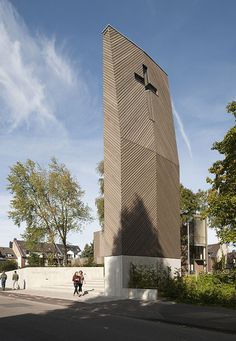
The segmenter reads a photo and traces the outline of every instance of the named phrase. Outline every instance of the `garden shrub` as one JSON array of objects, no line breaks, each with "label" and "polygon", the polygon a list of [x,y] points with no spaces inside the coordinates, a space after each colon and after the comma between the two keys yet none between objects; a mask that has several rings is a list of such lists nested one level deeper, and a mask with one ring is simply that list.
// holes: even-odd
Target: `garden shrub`
[{"label": "garden shrub", "polygon": [[224,271],[211,274],[204,274],[184,276],[181,276],[179,271],[176,271],[173,277],[170,276],[170,268],[165,269],[161,267],[137,265],[131,264],[129,287],[136,288],[143,288],[158,289],[158,295],[162,296],[182,302],[199,304],[218,305],[236,308],[236,287],[235,283],[236,275],[236,271]]},{"label": "garden shrub", "polygon": [[14,260],[6,260],[0,263],[0,274],[3,271],[9,271],[13,270],[18,269],[18,265],[16,261]]}]

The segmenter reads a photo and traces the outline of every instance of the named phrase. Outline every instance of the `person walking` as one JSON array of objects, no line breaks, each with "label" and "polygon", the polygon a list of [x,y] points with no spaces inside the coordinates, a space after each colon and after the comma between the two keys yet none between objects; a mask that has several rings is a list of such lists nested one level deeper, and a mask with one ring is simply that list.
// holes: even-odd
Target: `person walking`
[{"label": "person walking", "polygon": [[18,285],[19,275],[18,276],[17,271],[14,271],[12,278],[13,284],[13,290],[14,290],[18,289]]},{"label": "person walking", "polygon": [[76,273],[74,274],[72,280],[74,284],[74,291],[73,295],[77,294],[78,296],[79,294],[78,290],[80,279],[80,277],[78,272],[74,272]]},{"label": "person walking", "polygon": [[78,285],[79,289],[79,297],[82,296],[82,287],[84,282],[84,278],[83,271],[80,270],[79,273],[79,281]]},{"label": "person walking", "polygon": [[6,283],[7,277],[7,276],[5,272],[6,271],[3,271],[0,277],[1,281],[1,285],[4,292],[5,290]]}]

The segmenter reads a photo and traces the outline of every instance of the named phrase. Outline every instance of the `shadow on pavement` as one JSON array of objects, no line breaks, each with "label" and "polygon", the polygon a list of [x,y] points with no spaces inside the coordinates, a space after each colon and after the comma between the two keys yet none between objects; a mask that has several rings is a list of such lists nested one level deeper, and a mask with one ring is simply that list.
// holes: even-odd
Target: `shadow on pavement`
[{"label": "shadow on pavement", "polygon": [[[114,341],[123,338],[130,340],[144,340],[142,332],[139,336],[136,329],[132,330],[129,325],[138,320],[143,322],[163,322],[175,325],[184,325],[214,331],[236,334],[236,311],[224,308],[196,306],[185,304],[177,304],[168,301],[148,302],[133,300],[120,300],[96,303],[93,299],[89,299],[85,302],[75,302],[67,300],[40,296],[24,295],[11,291],[7,292],[0,292],[0,302],[2,297],[11,299],[6,306],[12,316],[2,317],[0,320],[0,341],[14,340],[25,341],[48,340],[52,338],[58,340],[73,340],[82,335],[82,340],[94,340],[98,338],[103,340],[110,340]],[[17,304],[23,308],[22,314],[14,314]],[[40,304],[44,304],[45,312],[39,313],[37,308]],[[34,307],[34,313],[28,313],[26,304],[30,305]],[[120,326],[121,322],[126,325],[128,329],[125,334]],[[144,330],[149,334],[152,332]],[[4,309],[4,304],[0,306]],[[118,338],[114,335],[114,331]]]}]

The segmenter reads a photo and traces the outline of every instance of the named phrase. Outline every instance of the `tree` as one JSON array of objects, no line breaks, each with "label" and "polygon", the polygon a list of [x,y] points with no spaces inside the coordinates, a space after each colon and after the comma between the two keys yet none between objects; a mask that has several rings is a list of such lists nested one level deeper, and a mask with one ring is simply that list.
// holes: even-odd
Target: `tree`
[{"label": "tree", "polygon": [[10,173],[8,177],[8,190],[12,193],[11,208],[9,215],[16,225],[20,226],[23,222],[26,224],[25,235],[26,239],[32,244],[45,240],[55,245],[58,238],[64,247],[64,259],[63,264],[67,265],[67,237],[69,232],[81,230],[84,222],[91,220],[90,211],[89,207],[83,203],[81,199],[84,193],[76,180],[72,178],[71,174],[64,164],[60,164],[54,157],[49,164],[48,170],[43,168],[32,160],[28,160],[24,163],[18,162],[10,168]]},{"label": "tree", "polygon": [[82,259],[83,258],[87,258],[92,259],[94,258],[94,247],[93,243],[90,243],[90,245],[88,244],[85,245],[84,249],[81,254]]},{"label": "tree", "polygon": [[97,208],[97,212],[99,220],[100,225],[103,231],[104,225],[104,161],[102,161],[104,160],[100,161],[96,169],[97,171],[100,176],[99,181],[99,191],[100,195],[97,199],[96,197],[95,203]]},{"label": "tree", "polygon": [[201,215],[204,220],[206,218],[206,214],[208,207],[208,203],[207,199],[208,195],[208,191],[206,191],[198,189],[198,190],[195,194],[197,202],[197,210]]},{"label": "tree", "polygon": [[18,269],[18,265],[16,261],[14,260],[6,260],[0,263],[0,274],[3,271],[9,271],[13,270]]},{"label": "tree", "polygon": [[204,219],[204,214],[207,208],[207,192],[199,189],[196,193],[189,189],[185,187],[181,184],[180,187],[180,205],[181,225],[180,229],[181,245],[181,268],[184,273],[188,271],[188,235],[187,228],[188,224],[194,217],[195,213],[200,213]]},{"label": "tree", "polygon": [[198,204],[198,200],[196,194],[191,190],[185,187],[181,184],[180,187],[180,208],[181,224],[180,228],[181,256],[181,268],[183,273],[187,273],[188,271],[188,240],[187,225],[192,218],[193,220],[193,216],[196,212],[199,206]]},{"label": "tree", "polygon": [[[213,176],[213,178],[207,178],[207,182],[211,184],[211,188],[208,194],[208,204],[209,206],[207,212],[210,218],[210,223],[216,230],[218,236],[222,242],[236,242],[236,125],[228,130],[222,141],[214,143],[212,149],[217,151],[222,155],[222,159],[215,162],[213,164],[209,171]],[[226,108],[228,113],[233,114],[236,121],[236,102],[234,101],[229,103]]]},{"label": "tree", "polygon": [[198,209],[199,207],[199,203],[198,198],[191,189],[185,188],[181,183],[180,188],[180,201],[181,219],[183,223],[185,223],[190,219],[191,219]]},{"label": "tree", "polygon": [[28,263],[30,267],[38,267],[42,266],[40,257],[39,255],[35,253],[31,253],[29,257],[28,258]]}]

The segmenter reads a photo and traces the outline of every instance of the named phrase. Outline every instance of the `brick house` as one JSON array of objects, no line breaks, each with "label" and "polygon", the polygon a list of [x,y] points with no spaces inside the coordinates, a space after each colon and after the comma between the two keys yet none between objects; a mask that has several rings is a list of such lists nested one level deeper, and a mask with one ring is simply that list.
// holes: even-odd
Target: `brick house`
[{"label": "brick house", "polygon": [[17,259],[16,255],[13,250],[12,248],[8,247],[0,247],[0,262],[2,262],[8,260],[13,260],[17,261]]},{"label": "brick house", "polygon": [[[28,249],[25,241],[15,239],[11,242],[11,246],[17,258],[18,266],[21,268],[29,265],[29,258],[33,253],[39,256],[41,266],[58,265],[62,265],[63,261],[63,244],[56,244],[44,243],[40,242],[35,245],[34,251]],[[81,250],[79,246],[73,245],[69,245],[67,249],[67,256],[68,264],[72,264],[74,259],[79,258],[79,254]]]},{"label": "brick house", "polygon": [[212,244],[208,245],[208,271],[211,272],[217,265],[223,258],[226,266],[227,260],[228,248],[226,244],[215,243],[217,244]]}]

